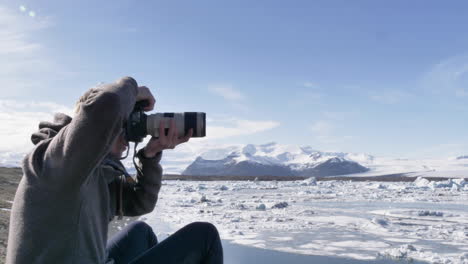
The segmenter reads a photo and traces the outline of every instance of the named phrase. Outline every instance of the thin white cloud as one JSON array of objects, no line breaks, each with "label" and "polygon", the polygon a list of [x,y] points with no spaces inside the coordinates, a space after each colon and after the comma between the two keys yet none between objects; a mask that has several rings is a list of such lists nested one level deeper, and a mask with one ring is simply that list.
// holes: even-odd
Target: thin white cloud
[{"label": "thin white cloud", "polygon": [[212,85],[208,87],[208,90],[214,94],[223,98],[224,98],[228,105],[235,109],[236,111],[240,111],[241,112],[246,113],[250,111],[250,107],[246,104],[246,97],[243,93],[236,89],[231,86],[233,85],[219,84],[217,85]]},{"label": "thin white cloud", "polygon": [[313,132],[314,138],[317,141],[323,144],[332,144],[337,142],[337,138],[333,136],[334,125],[328,121],[325,121],[321,120],[314,123],[310,126],[310,130]]},{"label": "thin white cloud", "polygon": [[21,161],[21,157],[32,149],[33,145],[30,140],[31,134],[37,130],[39,122],[44,120],[51,121],[55,112],[63,112],[69,114],[72,112],[72,108],[51,102],[36,102],[32,101],[28,102],[21,102],[10,100],[0,100],[0,123],[2,124],[0,127],[0,165],[18,165]]},{"label": "thin white cloud", "polygon": [[467,97],[468,95],[468,90],[464,89],[457,89],[456,92],[456,96],[459,97]]},{"label": "thin white cloud", "polygon": [[[63,68],[59,67],[46,55],[47,51],[37,38],[41,33],[52,25],[50,19],[46,17],[38,17],[34,11],[30,11],[26,13],[27,9],[23,6],[18,10],[13,10],[0,5],[0,58],[0,77],[2,88],[2,92],[1,97],[7,97],[27,94],[30,90],[41,89],[47,86],[47,77],[60,75],[63,71]],[[35,16],[34,19],[29,16]]]},{"label": "thin white cloud", "polygon": [[301,92],[293,95],[289,94],[285,94],[285,98],[288,98],[287,104],[291,107],[301,108],[306,107],[310,107],[312,103],[314,106],[318,105],[322,105],[325,97],[324,94],[314,91],[304,91],[306,92]]},{"label": "thin white cloud", "polygon": [[468,145],[465,138],[459,142],[449,142],[440,144],[434,143],[429,143],[426,147],[412,151],[405,155],[411,158],[440,158],[455,157],[459,156],[468,155]]},{"label": "thin white cloud", "polygon": [[404,91],[396,90],[385,90],[378,93],[379,94],[374,94],[370,95],[370,99],[376,102],[384,104],[394,104],[399,103],[405,100],[411,96],[412,95]]},{"label": "thin white cloud", "polygon": [[234,118],[224,120],[216,121],[210,124],[207,124],[207,140],[216,139],[228,138],[236,136],[242,136],[254,134],[266,131],[278,127],[281,123],[274,121],[266,121],[250,120],[246,120]]},{"label": "thin white cloud", "polygon": [[461,54],[444,60],[433,66],[431,70],[424,75],[422,80],[422,84],[425,90],[437,95],[445,95],[461,97],[465,97],[467,94],[466,88],[468,85],[468,54]]},{"label": "thin white cloud", "polygon": [[209,90],[214,93],[220,96],[229,101],[239,101],[245,99],[245,96],[239,91],[233,88],[232,86],[228,85],[214,85],[209,87]]},{"label": "thin white cloud", "polygon": [[308,82],[304,82],[302,85],[303,87],[310,88],[315,88],[318,86],[314,83],[310,82],[306,81]]},{"label": "thin white cloud", "polygon": [[327,119],[337,121],[341,121],[346,119],[353,118],[356,114],[356,112],[350,111],[345,112],[335,111],[330,111],[326,110],[328,111],[322,111],[321,114]]},{"label": "thin white cloud", "polygon": [[327,121],[320,120],[311,125],[310,130],[311,128],[312,132],[322,135],[329,134],[332,130],[334,126],[329,122]]},{"label": "thin white cloud", "polygon": [[336,131],[338,130],[337,126],[331,121],[327,120],[319,120],[310,125],[309,130],[312,132],[314,140],[324,145],[320,147],[329,147],[334,144],[342,143],[353,138],[353,137],[348,135],[340,136],[336,135]]}]

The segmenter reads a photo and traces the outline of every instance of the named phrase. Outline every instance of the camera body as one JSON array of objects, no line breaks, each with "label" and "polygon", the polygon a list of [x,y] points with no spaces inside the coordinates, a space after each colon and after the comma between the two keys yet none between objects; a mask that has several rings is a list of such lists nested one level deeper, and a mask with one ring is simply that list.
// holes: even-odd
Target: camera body
[{"label": "camera body", "polygon": [[164,125],[164,130],[166,134],[169,129],[170,123],[173,119],[175,121],[178,137],[183,137],[188,133],[189,129],[193,129],[192,137],[206,137],[206,114],[202,112],[163,113],[147,114],[144,113],[143,109],[147,102],[137,102],[134,108],[128,119],[124,125],[125,135],[128,142],[140,142],[148,135],[158,138],[159,137],[160,121],[163,121]]}]

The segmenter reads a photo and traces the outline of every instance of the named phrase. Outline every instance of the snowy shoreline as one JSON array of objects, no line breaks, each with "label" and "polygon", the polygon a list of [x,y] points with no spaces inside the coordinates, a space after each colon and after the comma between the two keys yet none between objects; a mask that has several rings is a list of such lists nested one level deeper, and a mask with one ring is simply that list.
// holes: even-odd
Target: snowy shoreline
[{"label": "snowy shoreline", "polygon": [[[394,173],[392,174],[373,175],[361,176],[342,175],[338,176],[314,177],[317,181],[364,181],[387,182],[412,182],[421,177],[431,181],[444,181],[451,178],[461,178],[468,182],[468,178],[466,174],[458,177],[454,177],[428,176],[423,174],[407,173]],[[312,177],[292,176],[235,176],[191,175],[170,174],[166,175],[163,175],[163,180],[171,181],[298,181],[308,179]]]},{"label": "snowy shoreline", "polygon": [[420,178],[413,182],[371,182],[327,181],[317,182],[312,179],[291,182],[267,181],[250,182],[242,181],[165,181],[155,211],[141,218],[157,229],[162,222],[170,226],[168,234],[191,222],[198,221],[208,221],[218,226],[222,239],[235,244],[290,253],[352,259],[366,261],[374,261],[382,258],[407,261],[416,260],[432,263],[468,263],[468,225],[468,183],[462,179],[452,179],[436,182]]}]

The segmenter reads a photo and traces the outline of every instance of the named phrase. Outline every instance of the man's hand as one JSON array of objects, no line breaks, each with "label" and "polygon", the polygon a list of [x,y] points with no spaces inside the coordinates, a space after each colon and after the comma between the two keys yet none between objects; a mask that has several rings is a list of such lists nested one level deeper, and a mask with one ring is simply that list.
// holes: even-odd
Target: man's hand
[{"label": "man's hand", "polygon": [[159,138],[152,137],[148,143],[145,147],[143,151],[144,156],[148,158],[152,158],[159,152],[166,149],[173,149],[179,144],[187,142],[192,137],[193,131],[191,128],[188,132],[184,137],[179,138],[177,134],[177,130],[176,125],[174,120],[171,120],[171,123],[167,135],[165,135],[165,129],[164,122],[160,120],[159,127]]},{"label": "man's hand", "polygon": [[153,110],[156,101],[150,90],[145,86],[140,86],[139,88],[138,86],[138,91],[136,99],[137,102],[142,101],[147,101],[149,104],[143,110],[147,112]]}]

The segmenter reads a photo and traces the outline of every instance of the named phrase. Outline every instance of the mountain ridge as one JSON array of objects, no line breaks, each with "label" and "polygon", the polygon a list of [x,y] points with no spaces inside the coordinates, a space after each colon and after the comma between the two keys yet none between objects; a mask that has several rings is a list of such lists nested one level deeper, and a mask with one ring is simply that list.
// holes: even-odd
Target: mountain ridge
[{"label": "mountain ridge", "polygon": [[308,146],[281,145],[274,142],[259,145],[249,144],[221,149],[213,149],[201,154],[184,170],[182,174],[191,175],[230,175],[241,176],[245,175],[258,176],[272,175],[273,176],[330,176],[365,172],[370,170],[357,162],[356,159],[365,163],[369,163],[373,160],[373,156],[364,154],[347,153],[339,152],[324,152],[316,150]]}]

